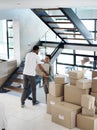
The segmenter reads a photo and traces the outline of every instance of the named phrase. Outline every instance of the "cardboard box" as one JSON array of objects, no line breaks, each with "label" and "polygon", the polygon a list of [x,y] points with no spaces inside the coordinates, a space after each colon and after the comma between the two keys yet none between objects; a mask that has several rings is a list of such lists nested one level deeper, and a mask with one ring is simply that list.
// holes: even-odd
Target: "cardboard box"
[{"label": "cardboard box", "polygon": [[92,92],[97,92],[97,77],[96,77],[92,79]]},{"label": "cardboard box", "polygon": [[57,84],[53,81],[51,82],[49,82],[49,93],[52,95],[57,97],[64,96],[64,85],[62,84]]},{"label": "cardboard box", "polygon": [[81,100],[81,106],[84,107],[88,109],[93,109],[95,106],[95,97],[87,94],[83,94]]},{"label": "cardboard box", "polygon": [[70,85],[76,85],[77,79],[75,79],[71,77],[69,77],[70,79]]},{"label": "cardboard box", "polygon": [[77,105],[81,105],[81,100],[82,94],[89,94],[89,89],[82,89],[78,88],[75,86],[68,84],[64,86],[64,101],[72,103]]},{"label": "cardboard box", "polygon": [[8,70],[8,74],[12,74],[16,69],[16,67],[10,67]]},{"label": "cardboard box", "polygon": [[76,85],[78,88],[85,89],[91,88],[92,80],[88,79],[81,79],[76,81]]},{"label": "cardboard box", "polygon": [[97,115],[96,115],[93,117],[89,116],[85,116],[81,114],[78,114],[77,117],[77,127],[82,130],[97,130]]},{"label": "cardboard box", "polygon": [[95,107],[95,114],[97,114],[97,107]]},{"label": "cardboard box", "polygon": [[[10,76],[13,71],[16,69],[17,65],[17,64],[16,60],[11,60],[13,61],[5,61],[0,63],[0,87],[3,85]],[[14,70],[13,69],[14,67]]]},{"label": "cardboard box", "polygon": [[82,115],[90,116],[94,116],[95,114],[95,107],[92,109],[88,109],[84,107],[82,109]]},{"label": "cardboard box", "polygon": [[97,70],[93,70],[92,73],[92,78],[97,77]]},{"label": "cardboard box", "polygon": [[80,106],[69,103],[64,102],[60,102],[58,103],[52,107],[52,121],[58,124],[68,128],[70,129],[75,128],[76,124],[77,116],[77,112],[78,114],[81,110],[81,107]]},{"label": "cardboard box", "polygon": [[55,83],[58,84],[65,84],[65,75],[62,75],[56,74],[54,78]]},{"label": "cardboard box", "polygon": [[51,114],[52,109],[52,105],[53,106],[57,103],[63,101],[63,96],[59,97],[56,97],[49,94],[47,94],[47,113],[50,114]]},{"label": "cardboard box", "polygon": [[97,93],[91,92],[91,95],[95,97],[95,104],[97,107]]},{"label": "cardboard box", "polygon": [[5,75],[5,76],[0,77],[0,87],[4,84],[9,77],[7,76],[9,75]]},{"label": "cardboard box", "polygon": [[80,79],[84,78],[84,72],[82,71],[74,70],[69,72],[69,77],[72,77],[74,79]]},{"label": "cardboard box", "polygon": [[[42,78],[45,74],[39,67],[37,64],[36,70],[36,74],[42,76]],[[42,66],[47,73],[49,74],[49,64],[45,63],[46,64],[42,64]]]}]

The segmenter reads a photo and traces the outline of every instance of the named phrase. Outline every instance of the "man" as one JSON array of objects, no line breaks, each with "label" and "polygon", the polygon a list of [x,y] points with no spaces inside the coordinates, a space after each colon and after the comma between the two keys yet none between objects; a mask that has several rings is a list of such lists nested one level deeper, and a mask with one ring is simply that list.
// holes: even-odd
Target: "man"
[{"label": "man", "polygon": [[26,55],[25,60],[25,64],[23,72],[24,78],[24,88],[21,98],[21,107],[24,107],[25,105],[25,101],[28,97],[30,95],[27,95],[29,91],[30,88],[32,91],[32,98],[33,96],[32,104],[35,105],[39,103],[36,99],[36,66],[38,65],[41,70],[47,75],[48,75],[46,71],[44,69],[41,64],[41,62],[38,56],[39,48],[36,44],[33,48],[32,52],[30,52]]}]

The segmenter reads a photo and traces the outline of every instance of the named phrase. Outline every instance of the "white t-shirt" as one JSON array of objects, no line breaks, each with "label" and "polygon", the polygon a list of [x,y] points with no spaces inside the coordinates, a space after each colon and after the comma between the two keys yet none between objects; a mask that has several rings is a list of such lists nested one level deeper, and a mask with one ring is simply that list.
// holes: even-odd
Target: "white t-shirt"
[{"label": "white t-shirt", "polygon": [[36,74],[36,68],[37,64],[40,64],[41,62],[39,57],[36,53],[32,52],[31,52],[27,54],[25,60],[25,64],[23,72],[23,74],[33,76],[37,75]]}]

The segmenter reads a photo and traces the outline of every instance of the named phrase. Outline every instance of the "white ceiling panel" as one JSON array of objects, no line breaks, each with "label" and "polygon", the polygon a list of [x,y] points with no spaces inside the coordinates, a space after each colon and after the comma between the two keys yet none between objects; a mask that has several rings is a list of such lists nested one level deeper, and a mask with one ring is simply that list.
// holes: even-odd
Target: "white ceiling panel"
[{"label": "white ceiling panel", "polygon": [[11,8],[9,9],[18,8],[49,8],[64,7],[68,7],[72,8],[73,7],[89,7],[96,8],[97,6],[97,0],[0,0],[0,9],[7,9]]}]

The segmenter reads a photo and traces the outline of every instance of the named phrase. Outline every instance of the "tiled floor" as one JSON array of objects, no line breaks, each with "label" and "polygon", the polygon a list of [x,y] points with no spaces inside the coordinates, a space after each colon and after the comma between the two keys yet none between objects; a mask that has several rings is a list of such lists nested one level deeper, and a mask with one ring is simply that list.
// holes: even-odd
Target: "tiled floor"
[{"label": "tiled floor", "polygon": [[[20,98],[19,96],[15,96],[11,94],[5,93],[7,94],[0,94],[0,102],[2,102],[5,106],[5,112],[7,119],[8,127],[7,125],[7,130],[70,130],[66,128],[56,124],[51,121],[51,115],[47,114],[46,111],[46,104],[44,103],[40,103],[39,105],[33,106],[31,102],[32,101],[27,100],[26,102],[26,106],[25,108],[21,108],[20,105]],[[74,130],[80,130],[76,128],[73,128],[75,129],[71,129]]]}]

